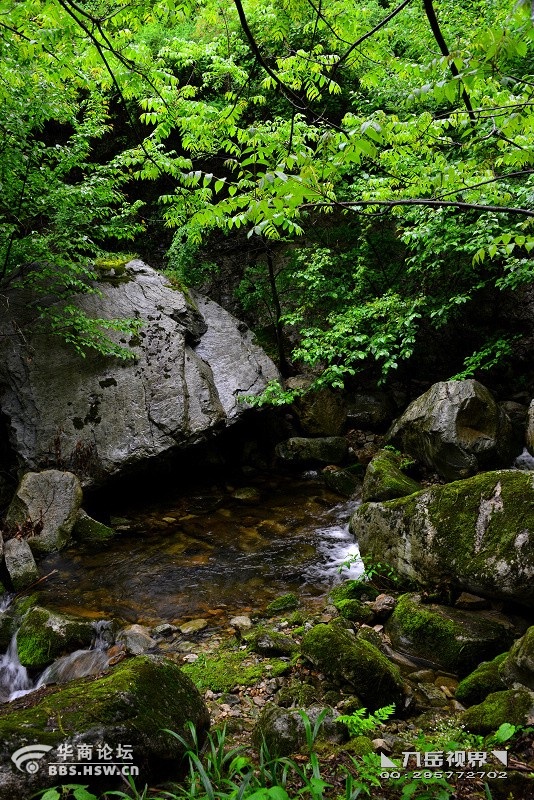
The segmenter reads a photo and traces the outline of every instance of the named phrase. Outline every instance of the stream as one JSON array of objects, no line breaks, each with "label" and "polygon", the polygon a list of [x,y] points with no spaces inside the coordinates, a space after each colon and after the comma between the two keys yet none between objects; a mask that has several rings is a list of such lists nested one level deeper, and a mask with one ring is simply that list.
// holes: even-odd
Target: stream
[{"label": "stream", "polygon": [[278,596],[294,591],[306,602],[323,597],[335,582],[362,574],[361,561],[339,571],[344,561],[358,554],[357,546],[348,530],[348,519],[360,501],[352,499],[344,501],[327,489],[315,472],[300,477],[259,478],[243,486],[212,486],[188,495],[178,492],[148,504],[137,498],[109,510],[111,523],[119,535],[104,549],[97,551],[79,545],[47,557],[39,566],[43,575],[57,570],[40,588],[40,603],[50,608],[91,617],[113,616],[150,626],[165,621],[176,623],[198,617],[206,617],[216,624],[227,624],[229,617],[260,610]]}]

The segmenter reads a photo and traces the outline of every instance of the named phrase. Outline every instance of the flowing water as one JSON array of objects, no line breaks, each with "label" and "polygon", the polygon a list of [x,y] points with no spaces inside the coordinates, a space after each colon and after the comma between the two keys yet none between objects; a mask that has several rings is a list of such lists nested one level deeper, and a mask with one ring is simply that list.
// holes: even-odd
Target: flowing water
[{"label": "flowing water", "polygon": [[[348,531],[348,518],[357,505],[356,501],[341,501],[313,474],[301,479],[283,477],[250,484],[245,488],[251,496],[243,501],[236,498],[236,487],[214,487],[193,497],[177,494],[149,507],[122,506],[112,510],[112,520],[120,534],[104,549],[97,552],[78,546],[50,556],[40,565],[43,574],[57,570],[40,591],[40,602],[47,607],[89,616],[117,616],[127,621],[153,625],[163,621],[179,623],[191,618],[208,616],[223,623],[236,614],[258,610],[280,595],[293,591],[309,601],[325,595],[333,583],[341,579],[339,569],[350,556],[357,556],[357,546]],[[361,574],[361,565],[356,563],[343,571],[343,579]]]}]

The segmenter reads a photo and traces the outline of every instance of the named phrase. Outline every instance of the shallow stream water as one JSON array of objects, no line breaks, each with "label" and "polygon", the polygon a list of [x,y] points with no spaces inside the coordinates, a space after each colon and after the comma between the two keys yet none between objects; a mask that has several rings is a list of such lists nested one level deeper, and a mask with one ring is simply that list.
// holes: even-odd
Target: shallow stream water
[{"label": "shallow stream water", "polygon": [[[339,568],[349,557],[358,553],[357,546],[348,530],[348,520],[358,501],[342,501],[327,489],[318,477],[312,474],[299,479],[286,477],[257,480],[242,486],[209,487],[188,496],[178,493],[142,507],[134,501],[110,510],[111,521],[120,534],[104,549],[97,551],[79,545],[48,557],[40,566],[43,574],[58,570],[41,586],[40,603],[48,607],[88,616],[118,616],[127,621],[153,625],[164,620],[175,623],[198,617],[211,618],[214,624],[225,624],[232,615],[260,610],[276,597],[292,591],[310,602],[325,595],[334,582],[361,574],[360,562],[339,573]],[[246,501],[233,495],[245,489],[251,497]]]}]

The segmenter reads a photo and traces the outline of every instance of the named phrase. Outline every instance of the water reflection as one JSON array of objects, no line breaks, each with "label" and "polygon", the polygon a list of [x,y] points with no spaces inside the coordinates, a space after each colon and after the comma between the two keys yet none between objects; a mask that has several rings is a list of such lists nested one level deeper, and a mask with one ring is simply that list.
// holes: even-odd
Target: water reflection
[{"label": "water reflection", "polygon": [[[145,509],[122,508],[112,509],[112,515],[119,519],[121,534],[104,550],[96,553],[77,547],[48,557],[41,567],[46,574],[56,568],[59,573],[46,584],[40,599],[44,605],[75,613],[118,615],[126,620],[154,624],[163,619],[175,622],[197,616],[221,616],[221,609],[233,614],[245,609],[259,609],[281,594],[292,590],[307,598],[322,596],[339,577],[339,566],[358,549],[348,531],[348,519],[357,502],[342,502],[316,479],[283,479],[252,484],[259,498],[250,504],[235,499],[235,486],[191,498],[177,496]],[[362,571],[357,563],[342,577],[351,577]]]}]

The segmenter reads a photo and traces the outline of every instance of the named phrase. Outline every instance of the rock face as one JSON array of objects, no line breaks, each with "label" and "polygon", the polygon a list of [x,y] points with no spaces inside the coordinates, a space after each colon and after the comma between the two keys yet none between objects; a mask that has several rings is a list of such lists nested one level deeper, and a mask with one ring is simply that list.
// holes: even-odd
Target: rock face
[{"label": "rock face", "polygon": [[351,518],[350,529],[357,539],[362,555],[391,564],[402,576],[413,579],[424,585],[446,583],[467,591],[491,597],[514,600],[528,606],[534,606],[534,476],[531,472],[497,471],[482,474],[443,486],[436,486],[410,496],[382,503],[368,503],[361,506]]},{"label": "rock face", "polygon": [[464,675],[470,672],[482,660],[493,657],[506,650],[513,640],[513,627],[503,619],[492,617],[481,612],[467,612],[462,610],[431,604],[423,604],[419,595],[413,594],[405,594],[400,597],[386,627],[386,631],[394,648],[404,653],[433,662],[443,669]]},{"label": "rock face", "polygon": [[29,525],[34,529],[28,541],[33,551],[37,553],[46,553],[61,549],[69,541],[72,530],[77,518],[82,499],[82,490],[79,480],[73,473],[56,470],[46,470],[40,473],[29,472],[23,477],[7,513],[6,526],[12,529]]},{"label": "rock face", "polygon": [[[139,783],[143,784],[153,776],[162,777],[167,769],[176,765],[185,752],[184,744],[163,729],[171,729],[191,743],[190,721],[196,729],[201,744],[209,724],[208,711],[196,688],[177,666],[168,660],[149,656],[140,656],[126,661],[98,680],[83,679],[48,691],[33,707],[14,710],[12,704],[0,710],[0,800],[26,800],[38,790],[64,781],[48,772],[48,764],[60,762],[58,745],[71,750],[75,762],[79,746],[90,746],[97,757],[97,749],[107,745],[113,754],[113,761],[134,764],[140,769]],[[18,771],[11,759],[11,754],[19,748],[32,743],[47,745],[52,748],[39,762],[35,773]],[[117,747],[131,746],[132,759],[116,757]],[[95,779],[84,777],[82,782],[94,788]],[[109,789],[111,779],[103,778]]]},{"label": "rock face", "polygon": [[481,384],[474,380],[440,382],[434,385],[425,393],[411,403],[403,414],[392,426],[387,437],[390,442],[421,461],[446,479],[451,481],[467,477],[483,469],[509,466],[515,456],[511,423],[503,409],[498,406],[490,392]]},{"label": "rock face", "polygon": [[59,614],[42,607],[34,606],[25,614],[17,636],[18,653],[21,664],[27,667],[42,668],[51,663],[56,657],[79,648],[89,648],[96,632],[91,622]]},{"label": "rock face", "polygon": [[171,287],[166,279],[141,261],[131,261],[126,268],[126,281],[115,286],[108,282],[100,284],[101,296],[88,295],[77,298],[77,304],[92,316],[103,318],[140,318],[145,322],[138,336],[123,341],[136,357],[129,362],[90,354],[83,360],[57,337],[31,334],[27,297],[10,296],[9,311],[0,313],[0,410],[6,419],[11,448],[22,468],[36,470],[50,465],[70,469],[82,478],[85,485],[94,484],[163,453],[203,441],[214,431],[236,420],[246,407],[239,397],[260,393],[269,380],[278,376],[275,366],[254,342],[249,331],[215,303],[193,294],[189,299]]}]

